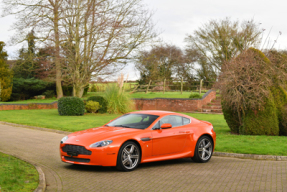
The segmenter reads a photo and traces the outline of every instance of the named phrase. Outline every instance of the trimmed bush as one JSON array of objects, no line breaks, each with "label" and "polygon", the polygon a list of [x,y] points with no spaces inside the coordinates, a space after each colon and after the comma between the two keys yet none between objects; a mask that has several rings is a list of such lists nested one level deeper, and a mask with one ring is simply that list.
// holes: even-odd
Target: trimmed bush
[{"label": "trimmed bush", "polygon": [[191,99],[201,99],[202,98],[199,93],[193,93],[188,97]]},{"label": "trimmed bush", "polygon": [[101,107],[99,103],[99,102],[94,101],[90,100],[91,101],[87,101],[85,105],[85,107],[88,113],[96,113]]},{"label": "trimmed bush", "polygon": [[100,96],[92,96],[88,98],[87,101],[87,102],[90,101],[94,101],[98,102],[101,107],[98,111],[100,113],[107,113],[107,107],[108,103],[107,101],[104,97]]},{"label": "trimmed bush", "polygon": [[249,110],[247,111],[243,120],[243,124],[242,129],[239,130],[240,134],[249,135],[279,135],[279,124],[277,110],[275,103],[273,98],[271,98],[266,101],[266,103],[262,109],[258,110]]},{"label": "trimmed bush", "polygon": [[75,97],[63,97],[58,100],[58,109],[59,115],[64,116],[80,116],[84,115],[85,110],[85,106],[83,101],[79,98]]},{"label": "trimmed bush", "polygon": [[[241,125],[239,120],[238,113],[234,110],[226,106],[224,102],[222,100],[222,109],[224,117],[224,118],[226,121],[232,133],[239,134],[239,129]],[[241,116],[243,115],[241,114],[240,114]]]}]

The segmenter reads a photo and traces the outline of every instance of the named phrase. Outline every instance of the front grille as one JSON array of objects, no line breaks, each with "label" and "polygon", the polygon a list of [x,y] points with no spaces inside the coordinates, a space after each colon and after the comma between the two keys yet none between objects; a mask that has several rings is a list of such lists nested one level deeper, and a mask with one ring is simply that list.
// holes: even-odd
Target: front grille
[{"label": "front grille", "polygon": [[76,162],[78,162],[89,163],[90,161],[90,159],[86,159],[78,158],[68,157],[64,156],[65,160]]},{"label": "front grille", "polygon": [[[78,154],[86,155],[90,155],[93,153],[85,148],[86,147],[75,145],[66,145],[62,148],[63,152],[64,152],[72,154],[75,154],[80,155]],[[75,156],[77,155],[72,155]]]}]

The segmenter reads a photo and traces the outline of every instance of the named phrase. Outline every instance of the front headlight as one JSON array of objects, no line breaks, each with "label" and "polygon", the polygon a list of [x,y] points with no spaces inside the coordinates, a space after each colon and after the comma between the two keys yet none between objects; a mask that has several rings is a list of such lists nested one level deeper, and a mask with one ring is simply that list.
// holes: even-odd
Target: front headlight
[{"label": "front headlight", "polygon": [[68,136],[64,136],[66,137],[62,138],[61,143],[65,143],[65,142],[68,138]]},{"label": "front headlight", "polygon": [[103,140],[105,141],[101,141],[91,144],[90,146],[91,148],[102,147],[106,146],[112,143],[114,141],[110,140]]}]

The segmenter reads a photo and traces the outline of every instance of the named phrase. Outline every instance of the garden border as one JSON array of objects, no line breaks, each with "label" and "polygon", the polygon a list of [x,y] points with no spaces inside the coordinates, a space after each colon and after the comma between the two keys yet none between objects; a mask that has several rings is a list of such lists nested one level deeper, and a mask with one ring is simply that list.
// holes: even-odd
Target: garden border
[{"label": "garden border", "polygon": [[45,175],[43,171],[40,166],[39,167],[36,163],[30,162],[30,161],[19,156],[8,152],[3,152],[5,151],[0,150],[0,152],[14,157],[26,162],[34,166],[36,169],[38,173],[39,177],[39,183],[37,187],[34,191],[35,192],[45,192],[46,188],[46,182]]},{"label": "garden border", "polygon": [[[262,160],[281,161],[287,161],[287,156],[283,156],[267,155],[249,154],[230,153],[222,152],[218,152],[216,151],[212,153],[215,156],[223,157],[238,158],[243,159]],[[61,131],[53,129],[45,128],[38,127],[25,125],[12,123],[0,121],[0,124],[4,124],[8,125],[21,127],[26,128],[34,129],[38,130],[43,131],[53,132],[61,134],[67,134],[65,135],[72,133],[72,132]],[[0,151],[1,153],[1,149]]]}]

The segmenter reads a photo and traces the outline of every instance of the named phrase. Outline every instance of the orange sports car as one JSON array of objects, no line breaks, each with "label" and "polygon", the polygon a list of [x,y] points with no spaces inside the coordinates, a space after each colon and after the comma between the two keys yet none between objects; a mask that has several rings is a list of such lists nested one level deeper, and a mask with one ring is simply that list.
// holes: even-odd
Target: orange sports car
[{"label": "orange sports car", "polygon": [[70,134],[62,139],[60,145],[60,150],[61,160],[68,163],[75,164],[103,166],[116,166],[118,170],[127,171],[132,171],[141,163],[182,158],[192,158],[194,162],[204,163],[210,160],[215,147],[216,137],[212,124],[208,122],[198,120],[189,116],[177,113],[165,111],[138,111],[125,114],[100,127],[77,132]]}]

